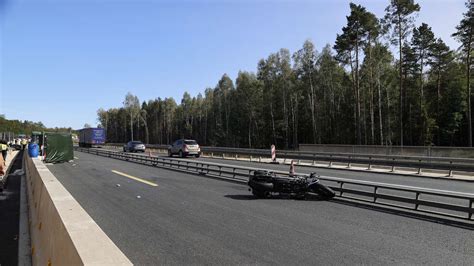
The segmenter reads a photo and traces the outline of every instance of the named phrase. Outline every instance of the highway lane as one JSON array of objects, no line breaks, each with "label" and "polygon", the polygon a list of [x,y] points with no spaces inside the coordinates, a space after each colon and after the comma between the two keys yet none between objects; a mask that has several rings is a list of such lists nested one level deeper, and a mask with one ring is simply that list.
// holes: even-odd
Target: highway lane
[{"label": "highway lane", "polygon": [[[121,250],[136,264],[343,264],[471,264],[474,260],[474,231],[393,214],[326,201],[302,201],[279,199],[255,200],[244,186],[223,181],[156,168],[88,154],[76,152],[77,159],[72,163],[49,165],[49,168]],[[159,185],[153,186],[116,173],[117,171]]]},{"label": "highway lane", "polygon": [[[419,187],[437,189],[454,191],[468,193],[474,193],[474,182],[468,182],[462,181],[441,179],[422,177],[398,175],[394,174],[374,173],[358,171],[354,171],[337,169],[321,168],[305,166],[296,166],[296,172],[301,173],[308,173],[315,172],[323,176],[335,177],[352,179],[384,183]],[[262,168],[283,171],[289,171],[289,165],[252,162],[239,160],[234,160],[202,157],[197,159],[202,161],[249,167]]]},{"label": "highway lane", "polygon": [[[418,187],[445,190],[467,193],[474,193],[474,182],[468,182],[456,180],[452,180],[412,176],[399,175],[395,174],[375,173],[338,169],[321,168],[305,166],[296,166],[296,172],[308,174],[312,172],[316,172],[322,176],[336,177],[384,183]],[[285,171],[289,171],[289,165],[278,165],[266,163],[251,162],[247,161],[206,157],[196,158],[189,157],[184,159],[197,160],[207,162],[258,168],[263,168],[272,170]],[[153,156],[167,157],[165,154],[159,153],[152,153]],[[174,156],[175,159],[181,159],[180,157]],[[115,151],[120,151],[119,149],[115,149]],[[148,156],[148,153],[143,154]]]}]

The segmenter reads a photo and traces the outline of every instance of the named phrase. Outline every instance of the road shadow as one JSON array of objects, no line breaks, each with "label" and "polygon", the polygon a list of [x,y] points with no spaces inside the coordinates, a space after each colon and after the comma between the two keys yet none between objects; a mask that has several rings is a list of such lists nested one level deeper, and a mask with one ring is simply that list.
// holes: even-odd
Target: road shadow
[{"label": "road shadow", "polygon": [[224,197],[236,200],[257,200],[259,199],[252,195],[246,195],[239,194],[235,195],[225,195]]},{"label": "road shadow", "polygon": [[235,194],[233,195],[224,195],[224,197],[236,200],[287,200],[308,201],[321,201],[326,200],[316,195],[307,195],[305,199],[298,199],[294,197],[286,195],[273,195],[267,198],[258,198],[253,195],[249,194]]},{"label": "road shadow", "polygon": [[293,197],[282,195],[281,196],[275,195],[268,198],[257,198],[250,194],[236,194],[232,195],[224,195],[224,197],[236,200],[252,201],[253,200],[285,200],[308,201],[329,201],[332,203],[345,205],[358,208],[381,212],[388,214],[401,216],[414,219],[450,226],[474,231],[474,222],[463,221],[462,219],[448,218],[406,210],[398,209],[394,207],[382,206],[378,206],[361,202],[338,198],[334,198],[329,200],[321,198],[316,195],[309,195],[304,199],[296,199]]},{"label": "road shadow", "polygon": [[373,205],[368,203],[358,202],[339,198],[335,198],[330,200],[332,202],[337,204],[341,204],[353,207],[386,213],[388,214],[401,216],[413,219],[421,220],[429,222],[451,226],[469,230],[474,231],[474,221],[471,222],[460,219],[452,218],[448,218],[432,215],[407,210],[399,209],[395,207]]}]

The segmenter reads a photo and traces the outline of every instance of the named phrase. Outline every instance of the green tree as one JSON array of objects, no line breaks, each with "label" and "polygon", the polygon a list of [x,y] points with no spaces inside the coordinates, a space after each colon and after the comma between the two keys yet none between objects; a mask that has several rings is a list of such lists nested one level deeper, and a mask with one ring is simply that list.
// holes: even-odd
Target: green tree
[{"label": "green tree", "polygon": [[431,47],[429,63],[431,67],[431,72],[434,74],[436,82],[436,118],[438,126],[438,132],[437,136],[439,145],[440,141],[440,136],[441,136],[439,124],[440,119],[441,115],[441,109],[440,107],[442,95],[442,91],[443,75],[447,68],[450,62],[454,59],[452,51],[451,52],[449,48],[441,39],[437,39],[432,47]]},{"label": "green tree", "polygon": [[344,82],[347,77],[343,67],[340,66],[333,56],[330,45],[326,45],[322,50],[316,64],[319,70],[316,77],[316,82],[319,87],[319,91],[318,98],[320,99],[319,112],[324,115],[319,116],[321,120],[319,123],[324,130],[321,132],[323,143],[343,143],[347,141],[345,135],[351,136],[353,129],[347,125],[351,125],[351,118],[347,119],[347,114],[352,112],[350,103],[352,94],[351,89],[346,87]]},{"label": "green tree", "polygon": [[474,40],[473,36],[474,20],[474,4],[470,1],[466,1],[467,12],[464,14],[463,18],[457,26],[456,29],[457,30],[453,35],[461,44],[464,60],[465,58],[466,76],[467,104],[468,136],[468,146],[472,148],[473,144],[472,113],[471,104],[472,100],[471,89],[470,85],[472,49]]},{"label": "green tree", "polygon": [[424,76],[424,68],[428,63],[430,52],[435,42],[434,34],[431,29],[426,23],[422,23],[422,25],[414,29],[411,44],[414,52],[416,56],[416,61],[417,67],[419,71],[419,109],[421,129],[420,134],[421,143],[427,143],[427,133],[430,131],[427,128],[428,124],[427,121],[431,118],[429,118],[426,106],[426,100],[424,96],[424,91],[423,89],[425,77]]},{"label": "green tree", "polygon": [[135,96],[129,92],[125,97],[125,100],[123,101],[123,105],[129,114],[130,118],[130,129],[131,133],[130,137],[132,141],[134,140],[133,125],[135,117],[136,118],[140,111],[140,104],[139,100],[137,96]]},{"label": "green tree", "polygon": [[[357,143],[361,144],[362,135],[361,128],[362,121],[361,118],[361,102],[360,79],[360,71],[359,67],[360,63],[360,51],[365,46],[369,47],[368,57],[370,58],[370,46],[372,42],[378,36],[378,22],[375,16],[360,5],[350,3],[351,14],[347,18],[347,23],[342,30],[342,34],[338,35],[334,47],[341,62],[350,65],[351,71],[351,77],[353,78],[354,94],[356,103],[355,106],[356,116],[355,123],[357,130]],[[371,79],[370,89],[372,90],[373,81]],[[369,73],[372,74],[372,69]]]},{"label": "green tree", "polygon": [[312,139],[312,143],[317,143],[318,127],[316,117],[317,119],[316,109],[316,85],[314,81],[315,76],[317,72],[316,69],[315,64],[317,60],[317,53],[315,49],[314,44],[310,40],[306,40],[304,44],[302,49],[296,52],[293,56],[295,66],[295,70],[297,78],[301,79],[301,83],[304,89],[304,93],[307,98],[307,103],[309,107],[311,121]]},{"label": "green tree", "polygon": [[253,148],[253,143],[258,142],[258,137],[259,123],[258,118],[260,113],[258,107],[262,105],[262,87],[255,74],[247,72],[239,72],[236,82],[236,87],[235,102],[238,106],[240,115],[238,118],[238,128],[242,129],[246,128],[247,144],[249,148]]},{"label": "green tree", "polygon": [[387,30],[393,29],[391,37],[392,43],[398,45],[399,49],[399,117],[400,139],[400,145],[403,145],[404,126],[403,121],[403,62],[403,53],[402,53],[404,41],[408,36],[414,24],[414,13],[420,11],[420,6],[413,1],[415,0],[391,0],[390,5],[385,9],[386,13],[384,19],[384,23]]}]

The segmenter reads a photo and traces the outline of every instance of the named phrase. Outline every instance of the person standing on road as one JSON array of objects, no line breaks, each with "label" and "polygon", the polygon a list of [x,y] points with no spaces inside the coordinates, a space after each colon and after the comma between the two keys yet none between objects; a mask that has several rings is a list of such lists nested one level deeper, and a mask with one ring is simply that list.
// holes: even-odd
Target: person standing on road
[{"label": "person standing on road", "polygon": [[27,143],[27,140],[25,139],[23,139],[21,140],[22,150],[26,150],[25,149]]},{"label": "person standing on road", "polygon": [[8,141],[2,140],[0,142],[0,148],[2,155],[4,161],[6,161],[8,149],[7,142]]}]

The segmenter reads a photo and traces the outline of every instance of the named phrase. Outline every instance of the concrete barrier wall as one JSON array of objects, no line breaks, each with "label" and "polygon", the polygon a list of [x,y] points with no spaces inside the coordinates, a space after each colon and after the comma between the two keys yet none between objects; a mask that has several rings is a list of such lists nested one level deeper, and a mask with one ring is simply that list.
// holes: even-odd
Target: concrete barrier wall
[{"label": "concrete barrier wall", "polygon": [[109,238],[41,161],[36,158],[31,158],[25,153],[25,166],[28,196],[30,233],[31,237],[32,259],[32,265],[133,265],[128,259]]}]

